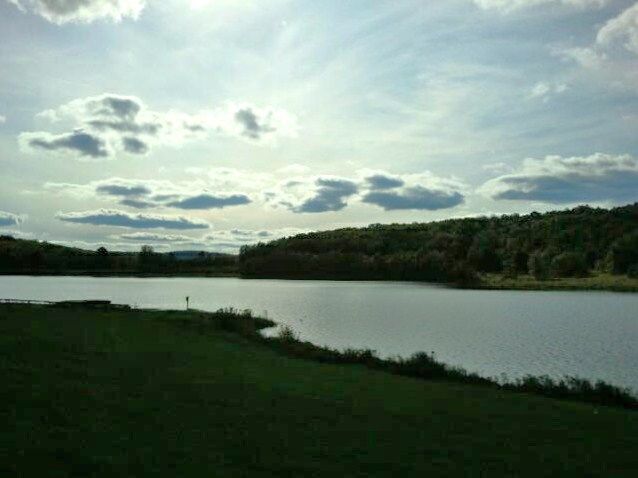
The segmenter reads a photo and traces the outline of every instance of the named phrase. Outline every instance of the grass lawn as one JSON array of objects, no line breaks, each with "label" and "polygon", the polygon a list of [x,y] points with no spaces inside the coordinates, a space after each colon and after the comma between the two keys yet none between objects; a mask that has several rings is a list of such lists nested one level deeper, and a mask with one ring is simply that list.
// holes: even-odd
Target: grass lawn
[{"label": "grass lawn", "polygon": [[631,278],[625,275],[615,275],[604,273],[593,273],[589,276],[580,278],[556,278],[542,281],[536,280],[533,276],[527,275],[521,275],[516,278],[506,278],[499,274],[487,274],[481,275],[482,283],[478,288],[514,290],[605,290],[624,292],[638,292],[638,278]]},{"label": "grass lawn", "polygon": [[287,357],[266,346],[197,321],[184,322],[197,313],[136,311],[92,311],[80,308],[0,306],[0,477],[123,476],[218,477],[269,476],[310,477],[426,476],[427,471],[437,476],[638,476],[638,413],[497,390],[488,387],[411,379],[356,366],[323,364]]}]

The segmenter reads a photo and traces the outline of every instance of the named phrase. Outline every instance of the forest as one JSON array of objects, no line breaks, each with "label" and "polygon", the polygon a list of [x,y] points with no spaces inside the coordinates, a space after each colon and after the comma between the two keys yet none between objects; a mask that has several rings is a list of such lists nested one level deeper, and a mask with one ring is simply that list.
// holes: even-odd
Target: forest
[{"label": "forest", "polygon": [[103,247],[93,251],[62,246],[41,241],[16,239],[10,236],[0,236],[0,274],[84,274],[125,275],[129,274],[172,275],[240,275],[246,277],[309,279],[410,280],[475,285],[488,273],[512,280],[525,275],[541,281],[559,278],[577,278],[603,272],[638,279],[638,203],[610,209],[582,206],[564,211],[455,219],[426,223],[372,225],[362,228],[349,228],[309,233],[241,247],[239,256],[201,251],[157,253],[151,246],[142,246],[138,252],[110,251]]},{"label": "forest", "polygon": [[594,272],[602,272],[638,277],[638,203],[631,205],[609,209],[580,206],[573,209],[553,212],[453,219],[428,223],[396,224],[375,224],[362,228],[348,228],[303,234],[266,243],[242,247],[239,258],[239,268],[242,276],[257,277],[413,280],[467,284],[478,282],[482,274],[492,273],[515,279],[518,275],[530,275],[539,281],[562,277],[584,277]]},{"label": "forest", "polygon": [[235,274],[237,269],[237,257],[233,255],[198,251],[191,253],[180,252],[158,253],[150,246],[142,246],[138,252],[127,252],[109,251],[103,246],[94,251],[68,247],[41,241],[17,239],[11,236],[0,236],[0,274],[66,274],[123,275],[138,274],[161,275],[186,275],[190,274],[215,275]]}]

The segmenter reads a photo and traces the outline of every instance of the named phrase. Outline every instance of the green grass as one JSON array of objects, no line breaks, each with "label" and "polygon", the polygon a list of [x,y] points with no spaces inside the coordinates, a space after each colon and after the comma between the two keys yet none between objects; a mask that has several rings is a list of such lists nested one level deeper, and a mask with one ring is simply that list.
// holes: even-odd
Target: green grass
[{"label": "green grass", "polygon": [[[290,358],[263,344],[228,330],[237,328],[230,314],[214,326],[196,312],[94,311],[78,308],[0,306],[0,320],[0,476],[107,476],[233,476],[332,476],[448,476],[635,476],[638,466],[638,414],[629,411],[554,400],[480,386],[406,378],[357,366],[326,364]],[[239,328],[251,326],[247,317]]]},{"label": "green grass", "polygon": [[563,278],[554,278],[542,281],[536,279],[529,275],[521,275],[516,278],[506,278],[499,274],[487,274],[481,275],[481,282],[478,286],[479,288],[513,290],[606,290],[624,292],[638,292],[638,278],[632,278],[625,275],[614,275],[606,273],[593,273],[589,276],[585,277]]}]

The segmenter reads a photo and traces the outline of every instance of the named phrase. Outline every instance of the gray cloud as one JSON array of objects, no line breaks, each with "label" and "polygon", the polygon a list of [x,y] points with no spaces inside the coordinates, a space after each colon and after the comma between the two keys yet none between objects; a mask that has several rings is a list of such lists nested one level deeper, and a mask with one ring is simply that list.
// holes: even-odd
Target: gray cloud
[{"label": "gray cloud", "polygon": [[131,154],[140,154],[142,155],[147,153],[149,149],[148,145],[141,140],[133,137],[124,137],[122,141],[123,149],[127,152]]},{"label": "gray cloud", "polygon": [[378,173],[364,178],[370,188],[376,190],[383,190],[396,188],[401,187],[405,184],[405,181],[399,177]]},{"label": "gray cloud", "polygon": [[20,216],[8,212],[0,211],[0,227],[12,227],[17,226],[22,223],[22,219]]},{"label": "gray cloud", "polygon": [[107,158],[111,154],[107,144],[102,138],[87,132],[80,130],[76,130],[71,133],[67,133],[55,135],[45,132],[23,133],[20,137],[21,142],[25,144],[30,148],[54,152],[62,151],[75,153],[82,157],[97,159]]},{"label": "gray cloud", "polygon": [[132,196],[138,196],[150,194],[151,190],[147,186],[140,184],[134,184],[119,183],[109,183],[99,184],[95,189],[96,193],[114,196],[121,196],[125,197]]},{"label": "gray cloud", "polygon": [[300,204],[292,207],[292,211],[300,213],[318,213],[330,211],[339,211],[347,206],[346,199],[358,193],[358,187],[356,183],[350,180],[333,178],[318,178],[315,182],[316,189],[313,196],[307,199]]},{"label": "gray cloud", "polygon": [[597,153],[591,156],[565,158],[558,156],[549,156],[542,160],[526,159],[521,172],[500,176],[487,182],[479,190],[496,200],[530,200],[556,204],[587,202],[612,201],[622,203],[638,200],[638,159],[627,155],[612,155]]},{"label": "gray cloud", "polygon": [[79,224],[87,224],[99,226],[125,227],[129,228],[146,229],[152,229],[157,228],[181,230],[200,229],[205,229],[209,228],[209,224],[205,222],[180,216],[167,216],[140,214],[131,214],[117,210],[99,209],[101,210],[79,212],[59,213],[55,217],[61,221]]},{"label": "gray cloud", "polygon": [[140,209],[148,209],[152,208],[157,207],[156,203],[149,202],[144,200],[131,198],[119,200],[119,204],[133,208]]},{"label": "gray cloud", "polygon": [[102,99],[97,101],[99,109],[96,113],[108,116],[115,116],[122,119],[133,120],[142,109],[140,103],[133,98],[129,97],[123,97],[112,95],[103,97]]},{"label": "gray cloud", "polygon": [[264,238],[272,236],[271,232],[264,230],[260,231],[246,230],[232,229],[234,230],[230,230],[230,234],[236,237],[251,237]]},{"label": "gray cloud", "polygon": [[47,151],[63,151],[81,156],[106,157],[118,152],[140,155],[147,154],[154,145],[180,146],[187,141],[206,138],[213,132],[235,137],[247,138],[255,142],[267,142],[281,136],[296,136],[296,118],[284,111],[270,108],[263,109],[248,105],[227,104],[216,109],[202,110],[196,114],[189,114],[173,110],[162,112],[151,111],[138,97],[105,93],[95,96],[75,99],[54,109],[42,111],[35,116],[53,123],[73,123],[74,133],[55,134],[48,132],[23,132],[19,137],[22,148],[29,151],[35,148]]},{"label": "gray cloud", "polygon": [[161,234],[141,232],[132,233],[123,234],[114,237],[122,240],[138,242],[157,243],[179,243],[193,241],[194,239],[188,236],[180,235]]},{"label": "gray cloud", "polygon": [[235,120],[242,125],[243,129],[242,134],[252,139],[259,139],[264,134],[275,132],[275,128],[265,122],[260,122],[260,119],[254,111],[250,108],[239,109],[235,114]]},{"label": "gray cloud", "polygon": [[165,204],[168,206],[181,209],[215,209],[233,206],[249,204],[251,201],[249,197],[243,194],[222,195],[201,194],[194,196],[185,198]]},{"label": "gray cloud", "polygon": [[433,189],[421,186],[414,186],[408,187],[400,191],[373,191],[369,192],[362,197],[362,202],[376,205],[381,207],[385,210],[435,210],[451,208],[464,203],[464,196],[457,191],[449,191]]},{"label": "gray cloud", "polygon": [[191,137],[195,134],[182,125],[184,115],[173,113],[160,114],[148,110],[139,98],[106,93],[98,96],[76,99],[55,109],[41,112],[36,116],[56,123],[62,120],[74,122],[76,128],[73,133],[67,133],[56,135],[46,132],[25,132],[20,135],[20,142],[27,150],[37,148],[50,151],[59,150],[90,157],[107,157],[118,151],[122,151],[132,154],[146,154],[154,143],[178,143],[187,137]]},{"label": "gray cloud", "polygon": [[8,0],[23,11],[30,11],[53,23],[62,24],[71,22],[76,23],[89,23],[99,19],[107,19],[118,22],[127,17],[136,19],[146,4],[146,0]]}]

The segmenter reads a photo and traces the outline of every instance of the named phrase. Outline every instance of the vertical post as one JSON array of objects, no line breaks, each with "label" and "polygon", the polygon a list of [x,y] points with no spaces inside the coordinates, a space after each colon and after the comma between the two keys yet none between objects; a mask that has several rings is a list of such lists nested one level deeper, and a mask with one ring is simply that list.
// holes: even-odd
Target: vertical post
[{"label": "vertical post", "polygon": [[189,296],[186,296],[186,310],[189,310]]}]

